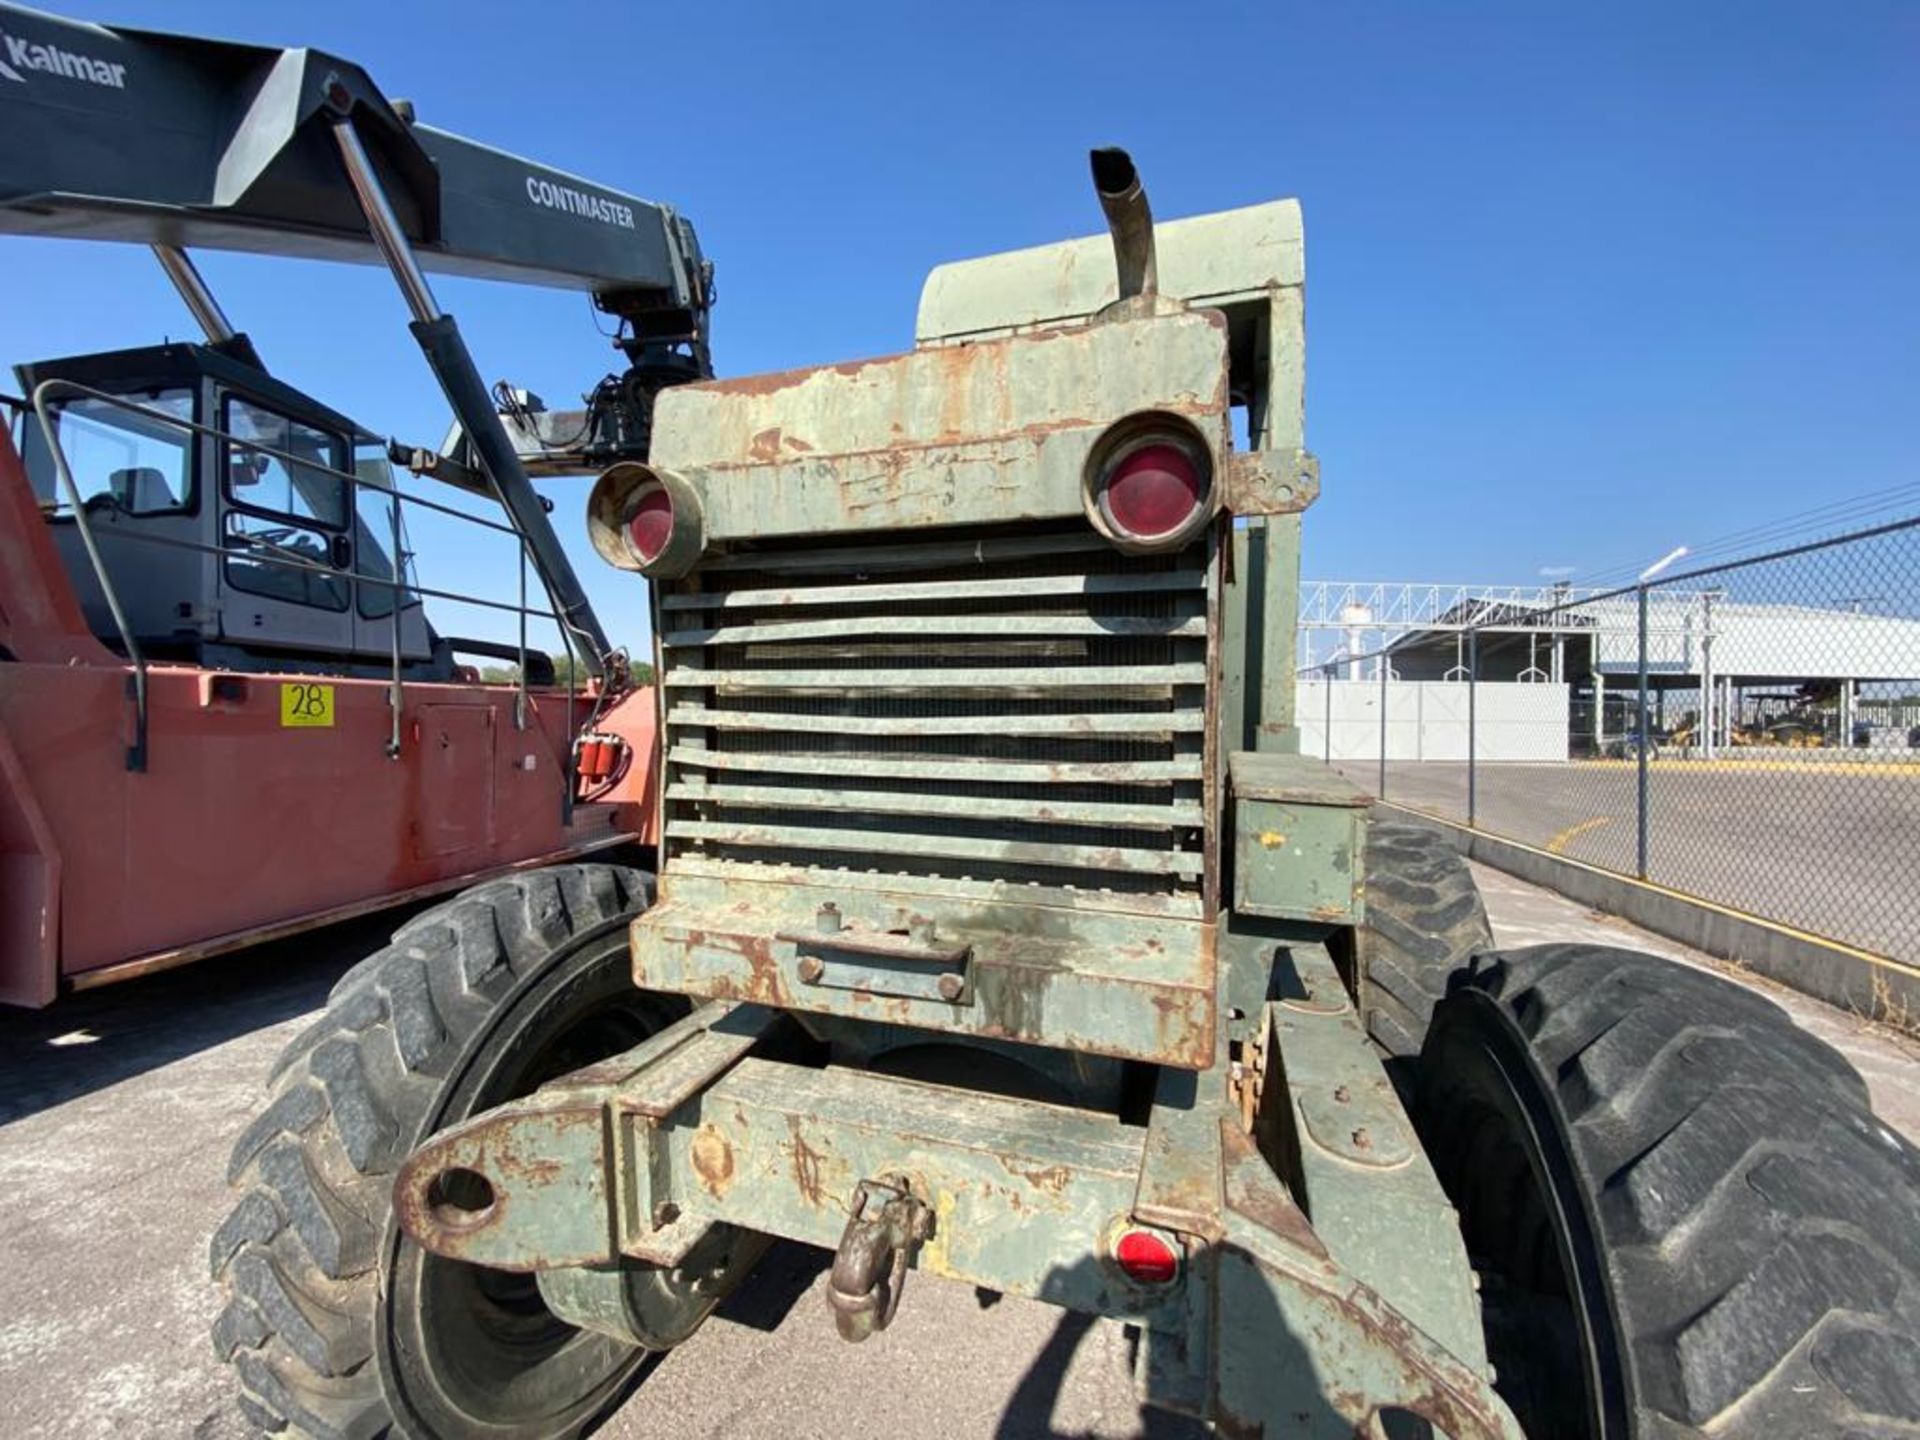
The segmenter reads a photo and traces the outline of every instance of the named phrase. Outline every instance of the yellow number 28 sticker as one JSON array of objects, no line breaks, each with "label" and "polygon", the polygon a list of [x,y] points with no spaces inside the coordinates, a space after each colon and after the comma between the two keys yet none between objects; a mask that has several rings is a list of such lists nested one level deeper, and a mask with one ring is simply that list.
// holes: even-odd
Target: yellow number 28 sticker
[{"label": "yellow number 28 sticker", "polygon": [[313,683],[283,682],[280,689],[280,722],[283,727],[334,727],[334,687],[326,684]]}]

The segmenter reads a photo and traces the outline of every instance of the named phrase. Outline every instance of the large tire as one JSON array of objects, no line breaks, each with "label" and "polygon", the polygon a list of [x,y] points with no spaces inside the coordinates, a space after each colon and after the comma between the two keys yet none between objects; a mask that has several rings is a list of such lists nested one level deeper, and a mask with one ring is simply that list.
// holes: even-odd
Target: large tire
[{"label": "large tire", "polygon": [[1483,1316],[1500,1389],[1537,1440],[1671,1440],[1712,1434],[1718,1440],[1850,1440],[1920,1433],[1920,1151],[1873,1118],[1861,1079],[1837,1052],[1796,1027],[1772,1002],[1728,982],[1655,957],[1610,948],[1550,945],[1486,956],[1436,1012],[1421,1059],[1417,1120],[1482,1277]]},{"label": "large tire", "polygon": [[1444,997],[1454,977],[1466,972],[1474,956],[1493,949],[1493,941],[1483,902],[1465,860],[1438,830],[1412,823],[1374,819],[1369,826],[1364,872],[1365,921],[1356,935],[1359,1004],[1368,1033],[1386,1055],[1397,1059],[1419,1055],[1434,1006]]},{"label": "large tire", "polygon": [[674,1016],[677,1002],[632,989],[625,924],[650,898],[649,876],[611,865],[568,865],[485,883],[408,921],[387,948],[357,965],[335,987],[324,1016],[293,1042],[272,1073],[270,1101],[235,1146],[228,1175],[238,1201],[211,1243],[211,1268],[227,1299],[213,1329],[216,1352],[238,1370],[243,1412],[264,1431],[315,1437],[435,1436],[556,1437],[581,1434],[624,1398],[644,1364],[644,1353],[560,1323],[541,1303],[534,1281],[426,1256],[393,1223],[391,1189],[397,1163],[428,1134],[636,1042]]}]

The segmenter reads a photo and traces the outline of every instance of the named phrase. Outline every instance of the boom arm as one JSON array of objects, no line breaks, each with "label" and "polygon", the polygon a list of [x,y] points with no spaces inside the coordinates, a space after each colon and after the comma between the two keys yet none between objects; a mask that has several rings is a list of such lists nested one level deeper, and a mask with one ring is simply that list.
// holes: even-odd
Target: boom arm
[{"label": "boom arm", "polygon": [[712,278],[691,224],[672,210],[413,122],[410,106],[388,100],[358,65],[312,49],[280,49],[85,24],[0,3],[0,231],[388,264],[414,313],[414,332],[468,440],[528,542],[557,609],[579,637],[597,674],[611,648],[528,480],[520,452],[542,449],[536,435],[509,436],[453,323],[436,305],[423,272],[431,271],[587,290],[601,309],[619,318],[628,372],[601,384],[575,441],[576,471],[595,459],[645,457],[652,397],[662,386],[711,375],[707,330]]},{"label": "boom arm", "polygon": [[0,3],[0,224],[5,232],[235,250],[376,264],[382,260],[340,165],[327,123],[342,101],[376,168],[381,183],[423,271],[590,291],[600,307],[634,327],[628,355],[638,364],[650,344],[691,346],[705,376],[709,276],[692,225],[675,211],[410,120],[411,106],[389,101],[358,65],[316,50],[271,48],[85,24]]}]

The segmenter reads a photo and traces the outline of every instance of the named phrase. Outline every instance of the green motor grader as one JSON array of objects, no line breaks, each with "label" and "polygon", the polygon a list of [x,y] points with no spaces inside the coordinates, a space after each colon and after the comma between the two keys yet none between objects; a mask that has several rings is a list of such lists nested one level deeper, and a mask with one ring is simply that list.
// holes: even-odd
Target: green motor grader
[{"label": "green motor grader", "polygon": [[234,1153],[237,1206],[212,1247],[227,1300],[215,1334],[262,1429],[307,1435],[560,1436],[587,1431],[744,1281],[773,1237],[832,1250],[828,1309],[842,1339],[867,1342],[933,1277],[1050,1302],[1132,1328],[1141,1399],[1235,1435],[1513,1440],[1911,1435],[1920,1416],[1920,1167],[1843,1060],[1751,992],[1648,955],[1571,945],[1496,952],[1467,869],[1432,831],[1378,817],[1354,785],[1299,752],[1292,705],[1300,517],[1320,484],[1303,436],[1304,280],[1300,209],[1286,201],[1155,226],[1129,157],[1109,149],[1091,162],[1110,234],[942,267],[927,281],[909,354],[673,388],[659,396],[649,461],[614,465],[594,487],[588,525],[603,558],[650,581],[661,695],[658,872],[567,866],[489,884],[417,917],[350,976],[275,1072],[273,1099]]}]

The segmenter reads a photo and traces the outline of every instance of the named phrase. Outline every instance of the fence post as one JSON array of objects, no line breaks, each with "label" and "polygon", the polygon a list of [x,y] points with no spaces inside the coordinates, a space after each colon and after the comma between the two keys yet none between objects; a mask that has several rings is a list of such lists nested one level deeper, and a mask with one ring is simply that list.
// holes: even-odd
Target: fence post
[{"label": "fence post", "polygon": [[1470,829],[1476,827],[1477,809],[1477,694],[1478,634],[1477,629],[1468,633],[1468,706],[1467,747],[1467,822]]},{"label": "fence post", "polygon": [[1333,711],[1332,701],[1333,693],[1332,687],[1335,671],[1333,666],[1328,665],[1323,672],[1323,686],[1325,694],[1325,716],[1323,730],[1324,759],[1330,764],[1331,758],[1331,738]]},{"label": "fence post", "polygon": [[1376,660],[1380,681],[1380,703],[1378,780],[1377,797],[1385,800],[1387,791],[1387,702],[1388,698],[1387,683],[1388,669],[1386,653],[1383,648]]},{"label": "fence post", "polygon": [[1638,588],[1638,649],[1637,780],[1636,818],[1637,822],[1637,874],[1642,881],[1649,877],[1649,816],[1648,811],[1650,738],[1648,720],[1649,670],[1649,586],[1643,582]]}]

